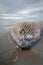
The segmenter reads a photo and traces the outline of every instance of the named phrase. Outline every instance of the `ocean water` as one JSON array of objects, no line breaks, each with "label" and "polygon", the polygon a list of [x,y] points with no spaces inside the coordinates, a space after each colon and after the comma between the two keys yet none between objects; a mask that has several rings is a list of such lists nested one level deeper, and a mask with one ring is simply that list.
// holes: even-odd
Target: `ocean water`
[{"label": "ocean water", "polygon": [[4,33],[9,31],[13,25],[17,24],[15,23],[18,23],[13,20],[8,20],[0,19],[0,36],[4,34]]}]

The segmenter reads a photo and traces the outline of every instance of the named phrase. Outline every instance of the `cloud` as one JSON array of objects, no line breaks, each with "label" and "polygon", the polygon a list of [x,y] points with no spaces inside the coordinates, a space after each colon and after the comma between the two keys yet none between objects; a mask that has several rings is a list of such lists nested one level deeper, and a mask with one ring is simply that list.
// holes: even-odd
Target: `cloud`
[{"label": "cloud", "polygon": [[21,10],[16,13],[21,14],[27,14],[31,12],[28,10]]},{"label": "cloud", "polygon": [[0,14],[1,17],[5,16],[6,17],[14,17],[15,15],[15,17],[20,15],[18,14]]},{"label": "cloud", "polygon": [[32,15],[26,15],[23,17],[28,18],[35,18],[40,17],[36,14]]},{"label": "cloud", "polygon": [[[28,18],[28,21],[29,19],[33,19],[34,18],[35,20],[38,19],[40,20],[40,19],[43,19],[43,0],[0,0],[0,19],[12,19],[12,20],[22,20],[23,18],[24,20]],[[35,19],[35,18],[37,18]]]},{"label": "cloud", "polygon": [[39,16],[35,14],[36,15],[27,15],[27,14],[20,16],[22,15],[14,14],[0,14],[0,19],[6,19],[15,20],[19,20],[27,18],[34,18]]},{"label": "cloud", "polygon": [[24,14],[22,15],[27,14],[29,14],[35,11],[41,11],[39,10],[43,9],[43,7],[39,7],[41,8],[33,8],[29,9],[28,7],[28,9],[24,9],[16,12],[19,14]]},{"label": "cloud", "polygon": [[23,17],[21,17],[16,14],[17,15],[13,14],[0,14],[0,19],[9,19],[16,20],[23,19]]},{"label": "cloud", "polygon": [[18,20],[23,18],[21,17],[0,17],[0,19],[9,19],[12,20],[10,19],[14,20]]},{"label": "cloud", "polygon": [[24,9],[17,11],[16,10],[16,14],[0,14],[0,19],[7,19],[18,20],[28,18],[36,18],[41,16],[37,13],[35,14],[36,13],[32,14],[33,12],[37,12],[43,9],[43,7],[39,7],[41,8],[36,8]]},{"label": "cloud", "polygon": [[[43,0],[0,0],[0,8],[3,8],[1,9],[0,9],[0,13],[6,14],[4,13],[11,13],[9,14],[14,13],[19,10],[26,8],[38,8],[36,7],[40,8],[38,7],[43,7]],[[26,13],[26,12],[25,11],[25,13]]]}]

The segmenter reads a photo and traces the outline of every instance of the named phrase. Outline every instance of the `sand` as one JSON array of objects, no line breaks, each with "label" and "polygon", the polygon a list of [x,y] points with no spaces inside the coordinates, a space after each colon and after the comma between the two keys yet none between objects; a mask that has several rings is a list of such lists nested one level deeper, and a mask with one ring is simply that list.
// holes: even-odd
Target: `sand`
[{"label": "sand", "polygon": [[[37,42],[37,44],[34,45],[31,49],[28,49],[28,50],[27,49],[24,49],[21,53],[21,54],[18,59],[16,63],[13,62],[13,63],[10,61],[10,59],[9,59],[12,55],[14,55],[13,58],[15,58],[15,53],[16,51],[15,50],[16,50],[16,46],[17,45],[15,41],[13,41],[13,39],[10,37],[10,31],[6,32],[3,35],[1,35],[1,37],[0,37],[0,65],[43,65],[43,36],[41,40]],[[10,38],[10,40],[9,39]],[[12,40],[10,41],[10,40]],[[9,37],[9,38],[8,37]],[[11,42],[12,41],[12,42]]]}]

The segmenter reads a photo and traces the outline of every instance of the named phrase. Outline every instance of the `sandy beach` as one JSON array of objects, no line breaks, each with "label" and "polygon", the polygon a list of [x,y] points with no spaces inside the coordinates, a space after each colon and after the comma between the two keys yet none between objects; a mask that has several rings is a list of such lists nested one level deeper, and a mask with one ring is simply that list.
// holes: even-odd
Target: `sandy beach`
[{"label": "sandy beach", "polygon": [[[43,36],[42,39],[36,43],[30,50],[28,49],[28,50],[23,50],[23,52],[22,51],[20,57],[18,59],[16,63],[13,62],[12,65],[43,65]],[[14,55],[15,56],[14,54],[15,54],[15,50],[17,49],[15,47],[16,47],[16,42],[15,41],[13,41],[13,39],[11,38],[11,36],[10,36],[10,31],[7,30],[6,32],[4,31],[4,33],[2,32],[2,33],[0,33],[1,36],[0,36],[0,65],[11,65],[11,63],[9,59],[11,57],[11,55]],[[1,34],[2,34],[2,35]]]}]

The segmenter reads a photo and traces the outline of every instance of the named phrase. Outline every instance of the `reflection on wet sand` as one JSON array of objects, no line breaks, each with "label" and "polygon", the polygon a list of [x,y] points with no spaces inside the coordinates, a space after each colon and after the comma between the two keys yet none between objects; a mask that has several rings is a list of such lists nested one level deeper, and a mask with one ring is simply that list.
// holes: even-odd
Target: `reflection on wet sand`
[{"label": "reflection on wet sand", "polygon": [[[26,62],[30,60],[33,61],[39,60],[41,57],[34,52],[30,49],[26,48],[22,49],[20,47],[16,48],[16,49],[11,55],[9,60],[13,63],[17,62],[18,59],[19,61],[19,59],[23,61],[27,61]],[[16,61],[15,62],[15,60],[16,60]]]}]

